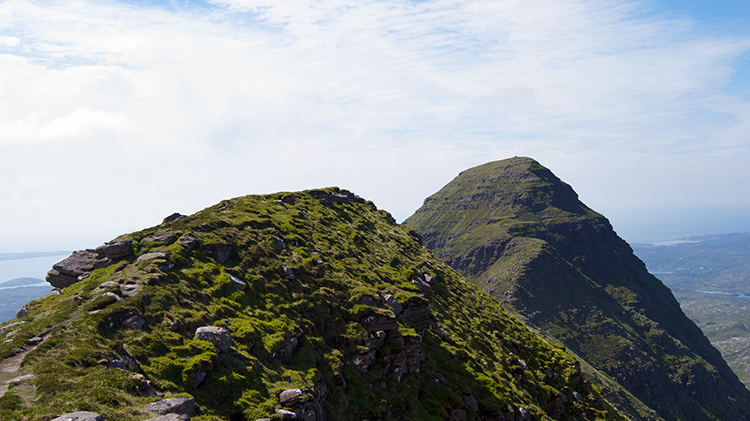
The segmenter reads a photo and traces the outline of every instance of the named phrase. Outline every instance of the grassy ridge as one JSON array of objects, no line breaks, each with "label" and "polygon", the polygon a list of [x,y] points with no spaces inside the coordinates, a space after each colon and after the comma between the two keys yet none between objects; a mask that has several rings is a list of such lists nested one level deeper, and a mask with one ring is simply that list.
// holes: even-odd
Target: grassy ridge
[{"label": "grassy ridge", "polygon": [[[280,419],[279,392],[293,387],[314,390],[307,398],[321,404],[330,420],[444,420],[462,411],[469,420],[525,417],[530,420],[571,419],[608,420],[622,419],[582,378],[577,361],[518,322],[493,300],[423,248],[414,232],[396,224],[390,216],[368,203],[336,188],[319,191],[244,197],[228,200],[189,217],[121,237],[133,241],[131,256],[49,297],[28,304],[29,316],[0,347],[1,365],[23,350],[34,336],[47,339],[26,356],[17,375],[33,374],[33,378],[14,383],[0,401],[0,420],[50,419],[62,413],[83,410],[98,412],[109,421],[143,420],[153,417],[142,406],[160,399],[147,393],[149,385],[166,396],[187,395],[194,397],[200,409],[194,421]],[[211,343],[194,337],[195,328],[206,325],[222,327],[232,332],[231,352],[221,355]],[[401,316],[382,300],[390,294],[404,309]],[[137,316],[145,322],[141,328],[127,328],[123,323]],[[153,252],[171,252],[171,258],[137,259]],[[137,295],[119,300],[113,296],[140,287]],[[237,289],[232,277],[246,282],[247,289]],[[327,201],[332,197],[349,197],[340,203]],[[199,245],[184,240],[193,237]]]}]

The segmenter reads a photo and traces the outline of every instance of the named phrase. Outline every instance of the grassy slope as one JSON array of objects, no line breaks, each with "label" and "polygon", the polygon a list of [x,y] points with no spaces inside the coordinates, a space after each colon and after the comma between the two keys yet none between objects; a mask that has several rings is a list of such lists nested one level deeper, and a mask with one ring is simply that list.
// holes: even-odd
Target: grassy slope
[{"label": "grassy slope", "polygon": [[[620,419],[583,380],[575,360],[523,326],[493,300],[425,250],[410,231],[396,224],[390,216],[361,201],[325,207],[308,192],[234,198],[181,220],[121,237],[134,240],[134,254],[123,262],[94,272],[92,276],[50,297],[30,303],[25,325],[0,346],[0,358],[9,358],[32,337],[50,331],[50,338],[27,356],[18,374],[34,373],[34,379],[12,384],[9,392],[0,399],[0,420],[30,420],[78,410],[98,411],[109,421],[143,420],[151,417],[141,406],[158,398],[141,396],[138,389],[146,378],[166,396],[185,394],[193,396],[202,410],[193,420],[252,420],[273,415],[281,390],[295,387],[328,388],[325,406],[329,420],[383,419],[442,420],[454,409],[466,408],[465,396],[475,396],[481,412],[466,411],[470,420],[506,413],[518,416],[525,407],[534,419],[550,419],[544,411],[560,402],[560,419]],[[391,292],[403,306],[430,305],[433,323],[415,323],[403,319],[382,346],[372,345],[371,333],[362,322],[368,315],[393,320],[391,309],[360,304],[363,296],[376,297]],[[210,343],[192,337],[196,328],[203,325],[224,326],[233,332],[231,358],[220,359]],[[425,356],[417,373],[413,370],[398,380],[390,361],[402,351],[405,343],[418,343]],[[163,271],[155,261],[136,263],[136,256],[153,251],[171,251],[176,267]],[[145,239],[152,235],[195,236],[201,245],[191,251],[178,242],[154,243]],[[139,295],[116,302],[102,294],[128,284],[143,286]],[[356,369],[353,359],[374,349],[377,360],[366,374]],[[434,277],[432,290],[425,298],[411,281],[422,272]],[[141,315],[147,323],[141,330],[124,329],[120,322],[131,315]],[[209,256],[213,249],[231,246],[231,257],[221,264]],[[288,360],[278,358],[294,337],[300,342]],[[198,387],[190,387],[190,376],[201,371],[208,374]],[[245,292],[233,289],[230,274],[249,284]],[[106,369],[107,363],[115,359],[127,361],[127,369]],[[292,269],[295,279],[284,279],[284,266]],[[118,282],[119,287],[97,288],[105,281]]]},{"label": "grassy slope", "polygon": [[[598,369],[606,372],[667,419],[727,419],[736,416],[734,398],[705,395],[705,387],[684,386],[688,378],[697,378],[709,388],[722,381],[727,393],[742,400],[742,411],[748,410],[747,391],[736,382],[716,351],[684,315],[668,289],[647,273],[643,264],[634,257],[626,243],[617,237],[606,219],[581,203],[572,189],[536,162],[527,158],[515,158],[485,165],[467,170],[433,196],[404,223],[423,235],[427,247],[536,326],[561,340]],[[644,404],[633,416],[651,418]]]}]

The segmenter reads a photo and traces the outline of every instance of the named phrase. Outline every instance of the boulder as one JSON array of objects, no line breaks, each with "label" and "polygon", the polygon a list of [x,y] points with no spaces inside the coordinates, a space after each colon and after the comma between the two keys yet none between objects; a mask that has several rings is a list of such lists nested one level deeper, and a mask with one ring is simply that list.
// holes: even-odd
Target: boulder
[{"label": "boulder", "polygon": [[275,236],[274,235],[271,239],[271,243],[273,247],[276,251],[283,251],[285,248],[285,243],[283,239],[279,237]]},{"label": "boulder", "polygon": [[122,258],[126,257],[131,254],[131,250],[132,240],[126,240],[122,241],[116,241],[105,243],[104,245],[97,247],[94,251],[101,257],[105,257],[113,260]]},{"label": "boulder", "polygon": [[425,296],[429,295],[430,291],[431,293],[431,288],[430,284],[420,279],[416,278],[412,280],[412,284],[416,285],[419,288],[421,293]]},{"label": "boulder", "polygon": [[175,235],[169,234],[165,234],[167,235],[162,235],[150,236],[143,239],[142,241],[146,243],[158,243],[156,242],[163,243],[171,243],[176,239]]},{"label": "boulder", "polygon": [[162,224],[165,224],[173,222],[188,217],[185,215],[183,215],[179,213],[173,213],[163,219]]},{"label": "boulder", "polygon": [[82,279],[81,277],[89,274],[93,270],[106,267],[113,263],[112,259],[105,257],[101,258],[92,250],[75,251],[71,256],[55,264],[52,269],[47,274],[46,281],[56,288],[64,288],[73,284]]},{"label": "boulder", "polygon": [[136,315],[126,319],[122,322],[122,326],[128,329],[135,330],[139,330],[145,325],[145,321],[140,315]]},{"label": "boulder", "polygon": [[195,337],[212,343],[219,353],[226,353],[230,350],[231,344],[231,335],[228,330],[220,327],[212,326],[204,326],[198,328],[195,333]]},{"label": "boulder", "polygon": [[147,410],[162,415],[171,414],[169,413],[191,415],[195,409],[196,403],[192,398],[181,396],[163,400],[149,404],[144,407]]},{"label": "boulder", "polygon": [[467,408],[474,412],[478,412],[479,410],[479,406],[477,401],[473,394],[471,395],[465,395],[463,398],[464,404],[465,404]]},{"label": "boulder", "polygon": [[27,316],[28,314],[28,310],[24,307],[22,307],[22,308],[18,310],[16,314],[16,318],[19,319]]},{"label": "boulder", "polygon": [[389,306],[393,311],[396,316],[397,316],[403,311],[403,307],[391,294],[387,294],[384,298],[385,304]]},{"label": "boulder", "polygon": [[92,412],[75,412],[62,415],[56,418],[51,421],[105,421],[105,419],[99,414]]},{"label": "boulder", "polygon": [[137,258],[136,263],[144,262],[152,260],[161,260],[158,265],[159,269],[164,270],[168,270],[174,267],[174,263],[171,259],[171,251],[159,251],[157,252],[145,253]]},{"label": "boulder", "polygon": [[311,395],[312,391],[306,388],[301,389],[287,389],[282,391],[279,397],[280,404],[284,406],[294,406],[306,400],[305,397],[307,395]]},{"label": "boulder", "polygon": [[188,415],[184,414],[177,414],[171,413],[173,414],[168,414],[147,420],[148,421],[190,421],[190,417]]},{"label": "boulder", "polygon": [[243,291],[247,288],[247,284],[245,282],[238,278],[230,274],[230,278],[233,286],[235,290]]},{"label": "boulder", "polygon": [[191,236],[183,236],[178,239],[178,243],[179,243],[186,247],[188,251],[191,250],[199,244],[198,240],[195,238]]},{"label": "boulder", "polygon": [[309,192],[311,196],[318,200],[325,206],[332,206],[336,204],[342,204],[352,202],[365,203],[364,199],[346,190],[341,190],[337,192],[328,192],[321,190],[314,190]]},{"label": "boulder", "polygon": [[282,271],[282,276],[284,279],[291,280],[295,279],[295,276],[293,271],[290,267],[286,266],[282,266],[281,273]]}]

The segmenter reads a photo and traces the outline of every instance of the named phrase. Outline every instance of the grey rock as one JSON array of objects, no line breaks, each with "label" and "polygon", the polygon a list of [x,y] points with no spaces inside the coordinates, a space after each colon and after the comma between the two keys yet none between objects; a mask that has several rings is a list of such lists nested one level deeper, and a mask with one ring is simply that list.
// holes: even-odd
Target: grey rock
[{"label": "grey rock", "polygon": [[24,321],[20,321],[18,322],[14,322],[2,327],[0,327],[0,334],[1,334],[10,329],[14,327],[18,326],[29,323]]},{"label": "grey rock", "polygon": [[16,318],[19,319],[25,317],[29,314],[28,311],[25,307],[22,307],[22,308],[18,310],[16,314]]},{"label": "grey rock", "polygon": [[103,283],[98,286],[99,289],[118,288],[119,290],[120,285],[116,282],[112,281],[108,281]]},{"label": "grey rock", "polygon": [[231,333],[226,329],[214,326],[203,326],[196,329],[195,336],[197,338],[211,342],[216,348],[219,353],[225,353],[229,351],[231,347]]},{"label": "grey rock", "polygon": [[103,245],[98,247],[94,250],[99,256],[103,256],[113,260],[118,259],[124,258],[131,254],[132,248],[131,250],[132,240],[125,240],[123,241],[115,241],[106,243]]},{"label": "grey rock", "polygon": [[92,412],[75,412],[62,415],[56,418],[51,421],[105,421],[105,419],[99,414]]},{"label": "grey rock", "polygon": [[396,316],[397,316],[403,311],[403,307],[391,294],[387,294],[384,298],[385,304],[389,306],[393,311]]},{"label": "grey rock", "polygon": [[146,253],[139,256],[136,260],[136,262],[143,262],[155,259],[171,259],[171,252],[167,251],[159,251],[157,252]]},{"label": "grey rock", "polygon": [[162,224],[165,224],[179,220],[187,217],[188,216],[177,213],[173,213],[163,219]]},{"label": "grey rock", "polygon": [[118,295],[112,292],[107,292],[101,295],[103,296],[107,296],[115,298],[116,301],[119,301],[123,298]]},{"label": "grey rock", "polygon": [[202,247],[202,250],[205,254],[217,261],[219,263],[223,263],[231,257],[232,248],[230,245],[224,244],[213,244]]},{"label": "grey rock", "polygon": [[382,315],[371,315],[365,317],[360,320],[360,324],[369,331],[379,331],[392,332],[398,330],[398,322],[396,319],[392,318]]},{"label": "grey rock", "polygon": [[27,340],[27,344],[31,346],[35,346],[41,344],[43,341],[44,343],[44,338],[43,338],[39,336],[35,336]]},{"label": "grey rock", "polygon": [[406,320],[419,327],[423,327],[430,324],[434,323],[434,318],[432,314],[432,311],[427,304],[418,305],[410,306],[403,310],[402,317]]},{"label": "grey rock", "polygon": [[302,389],[288,389],[281,392],[279,398],[280,404],[284,406],[288,406],[292,407],[304,401],[305,395],[313,394],[311,390],[304,388]]},{"label": "grey rock", "polygon": [[190,421],[190,417],[186,414],[177,414],[171,413],[173,414],[168,414],[147,420],[148,421]]},{"label": "grey rock", "polygon": [[140,285],[136,284],[130,284],[128,285],[123,285],[121,288],[121,292],[124,297],[132,297],[136,296],[140,292],[142,288]]},{"label": "grey rock", "polygon": [[431,292],[431,288],[430,284],[420,279],[414,279],[413,278],[412,283],[417,286],[420,290],[421,293],[426,296]]},{"label": "grey rock", "polygon": [[164,235],[150,236],[143,239],[142,241],[148,243],[157,243],[155,242],[172,243],[176,238],[176,236],[171,234],[166,234]]},{"label": "grey rock", "polygon": [[478,403],[476,399],[473,395],[465,395],[463,398],[464,403],[470,410],[474,412],[478,412],[479,411],[479,407]]},{"label": "grey rock", "polygon": [[109,266],[112,263],[110,258],[97,258],[97,253],[91,250],[75,251],[67,258],[53,265],[53,269],[54,269],[61,273],[77,277],[91,271]]},{"label": "grey rock", "polygon": [[78,276],[75,276],[62,273],[54,269],[52,269],[47,273],[46,280],[51,285],[56,288],[62,289],[78,282]]},{"label": "grey rock", "polygon": [[294,412],[282,409],[276,409],[275,412],[280,415],[281,415],[283,419],[298,419],[297,415]]},{"label": "grey rock", "polygon": [[284,240],[276,236],[273,236],[271,240],[273,248],[278,251],[281,251],[285,249],[285,244]]},{"label": "grey rock", "polygon": [[341,190],[337,192],[328,192],[320,190],[315,190],[308,192],[311,196],[320,201],[320,203],[326,206],[332,206],[336,204],[341,204],[353,202],[365,203],[364,199],[346,190]]},{"label": "grey rock", "polygon": [[178,239],[178,243],[179,243],[186,247],[188,251],[191,250],[199,244],[198,240],[195,238],[191,236],[183,236]]},{"label": "grey rock", "polygon": [[247,284],[245,282],[238,278],[230,274],[230,278],[233,286],[235,290],[243,291],[247,288]]},{"label": "grey rock", "polygon": [[376,360],[376,351],[377,350],[373,349],[362,355],[356,355],[352,358],[352,362],[357,369],[365,374]]},{"label": "grey rock", "polygon": [[188,385],[194,388],[195,388],[202,383],[206,376],[206,373],[201,371],[197,371],[191,373],[187,375],[187,381]]},{"label": "grey rock", "polygon": [[158,267],[162,270],[168,270],[174,268],[174,263],[171,259],[171,251],[159,251],[157,252],[145,253],[137,258],[136,262],[144,262],[152,260],[159,260]]},{"label": "grey rock", "polygon": [[177,397],[163,400],[146,405],[143,407],[147,410],[161,415],[165,415],[170,413],[191,415],[195,409],[195,401],[191,398],[180,396]]},{"label": "grey rock", "polygon": [[282,266],[282,276],[284,279],[291,280],[295,279],[295,276],[292,269],[290,267],[286,266]]},{"label": "grey rock", "polygon": [[292,356],[294,351],[299,343],[299,337],[301,337],[302,333],[300,330],[291,337],[286,341],[284,345],[277,353],[278,358],[283,362],[288,362]]},{"label": "grey rock", "polygon": [[134,316],[130,317],[122,322],[122,326],[128,329],[135,330],[139,330],[145,325],[145,321],[139,314]]}]

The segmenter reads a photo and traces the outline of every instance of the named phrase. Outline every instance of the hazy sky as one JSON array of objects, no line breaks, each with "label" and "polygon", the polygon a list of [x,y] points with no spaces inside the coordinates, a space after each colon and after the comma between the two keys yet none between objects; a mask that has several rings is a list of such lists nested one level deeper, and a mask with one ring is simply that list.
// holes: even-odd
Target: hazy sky
[{"label": "hazy sky", "polygon": [[586,204],[609,217],[618,232],[629,241],[668,240],[676,233],[695,234],[724,231],[750,231],[750,1],[665,0],[313,1],[299,0],[133,1],[5,1],[0,2],[0,252],[40,251],[94,247],[118,235],[155,225],[171,212],[190,214],[228,197],[338,185],[359,194],[403,220],[421,205],[422,201],[468,167],[517,155],[532,156],[573,186]]}]

